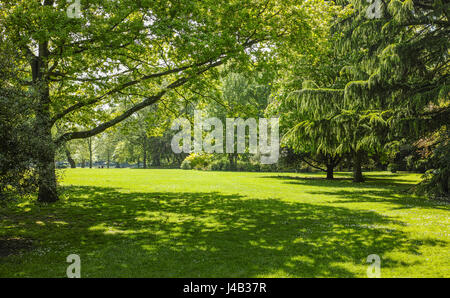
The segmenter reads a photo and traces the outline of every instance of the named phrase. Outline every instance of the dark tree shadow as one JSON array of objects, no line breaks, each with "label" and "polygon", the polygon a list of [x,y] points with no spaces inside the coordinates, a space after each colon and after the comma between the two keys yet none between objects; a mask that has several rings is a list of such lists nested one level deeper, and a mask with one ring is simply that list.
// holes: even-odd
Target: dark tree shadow
[{"label": "dark tree shadow", "polygon": [[[17,229],[18,237],[29,234],[39,237],[40,246],[55,245],[59,250],[56,254],[64,256],[79,250],[83,256],[83,276],[98,276],[99,269],[106,276],[117,276],[117,272],[136,277],[252,277],[283,272],[296,277],[351,277],[355,274],[338,263],[349,262],[358,265],[364,265],[369,254],[383,255],[395,249],[409,253],[419,254],[420,246],[424,244],[410,241],[404,232],[384,226],[403,224],[374,212],[352,210],[345,208],[284,201],[277,199],[250,199],[237,195],[226,195],[219,193],[175,193],[167,192],[125,193],[113,188],[71,186],[64,189],[68,196],[67,201],[45,207],[35,206],[26,214],[17,210],[13,222],[20,223],[23,230]],[[388,261],[384,266],[409,266]],[[61,269],[63,275],[65,271],[62,262]],[[436,242],[430,245],[444,245]]]},{"label": "dark tree shadow", "polygon": [[[415,207],[449,210],[449,204],[448,203],[429,200],[423,197],[413,194],[412,189],[416,184],[399,179],[395,179],[388,175],[376,174],[366,177],[365,183],[354,183],[351,178],[342,177],[329,180],[319,177],[282,176],[284,175],[272,176],[263,176],[260,178],[284,180],[286,184],[309,186],[317,187],[317,191],[312,190],[302,190],[312,195],[327,195],[341,199],[335,203],[348,203],[365,202],[384,203],[391,204],[394,209],[414,208]],[[396,175],[398,178],[402,175]]]}]

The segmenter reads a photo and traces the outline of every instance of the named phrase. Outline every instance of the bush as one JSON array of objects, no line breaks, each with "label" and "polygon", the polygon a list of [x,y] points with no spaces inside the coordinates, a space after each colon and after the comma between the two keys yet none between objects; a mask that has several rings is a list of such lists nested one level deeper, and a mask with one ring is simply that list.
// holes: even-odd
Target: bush
[{"label": "bush", "polygon": [[190,155],[185,158],[180,167],[183,169],[189,169],[206,170],[208,166],[211,161],[211,156],[210,154],[198,153],[191,153]]},{"label": "bush", "polygon": [[255,172],[260,171],[260,165],[255,163],[248,162],[242,161],[237,161],[237,170],[240,171]]},{"label": "bush", "polygon": [[231,169],[230,163],[228,159],[218,159],[220,160],[215,160],[210,163],[208,167],[208,170],[217,171],[227,171]]},{"label": "bush", "polygon": [[260,169],[260,171],[265,172],[277,172],[278,170],[278,168],[276,164],[261,164]]},{"label": "bush", "polygon": [[429,169],[423,176],[423,181],[419,185],[418,191],[427,195],[429,198],[446,201],[450,202],[450,143],[448,140],[448,135],[444,135],[437,144],[433,149],[431,154],[426,161]]},{"label": "bush", "polygon": [[183,161],[180,166],[181,169],[188,170],[192,169],[191,164],[192,163],[188,160],[187,159],[183,160]]},{"label": "bush", "polygon": [[426,171],[426,167],[427,161],[420,158],[420,157],[414,155],[410,155],[405,158],[405,159],[408,171],[412,171],[416,172],[425,173]]}]

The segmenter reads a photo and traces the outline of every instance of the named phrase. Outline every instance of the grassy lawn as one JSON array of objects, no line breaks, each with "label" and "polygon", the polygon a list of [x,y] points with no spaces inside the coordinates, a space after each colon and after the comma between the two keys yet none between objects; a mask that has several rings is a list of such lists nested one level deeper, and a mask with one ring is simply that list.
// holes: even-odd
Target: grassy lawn
[{"label": "grassy lawn", "polygon": [[67,265],[66,258],[69,254],[78,254],[81,258],[81,277],[365,277],[367,268],[366,258],[370,254],[378,254],[381,258],[381,277],[450,277],[450,248],[449,205],[429,202],[406,191],[420,179],[417,174],[392,174],[385,172],[367,173],[368,181],[362,184],[351,183],[348,174],[338,174],[335,182],[318,179],[324,175],[302,174],[208,172],[175,170],[103,169],[70,169],[63,172],[62,202],[47,206],[24,202],[13,208],[0,210],[0,277],[65,277]]}]

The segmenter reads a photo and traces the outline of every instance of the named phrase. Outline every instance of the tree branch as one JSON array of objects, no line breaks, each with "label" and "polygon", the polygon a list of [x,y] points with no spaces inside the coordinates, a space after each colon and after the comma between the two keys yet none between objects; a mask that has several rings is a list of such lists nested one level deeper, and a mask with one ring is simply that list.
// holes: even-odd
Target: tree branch
[{"label": "tree branch", "polygon": [[[67,141],[75,139],[80,139],[90,137],[100,133],[113,126],[121,122],[136,112],[146,107],[151,105],[160,100],[162,96],[170,90],[178,87],[186,83],[190,78],[186,77],[182,77],[172,83],[163,90],[156,95],[147,98],[138,104],[125,111],[125,112],[109,121],[103,123],[92,129],[85,131],[73,132],[69,132],[64,134],[54,141],[57,146],[58,146]],[[206,71],[211,68],[224,64],[225,60],[220,60],[210,64],[208,67],[197,72],[195,75],[198,75]]]},{"label": "tree branch", "polygon": [[[90,100],[83,102],[79,102],[69,107],[63,111],[55,115],[52,119],[52,125],[58,120],[62,118],[66,115],[80,108],[97,103],[107,96],[118,92],[128,87],[132,86],[149,79],[154,78],[160,77],[171,74],[188,69],[194,67],[199,67],[211,63],[211,60],[204,62],[190,65],[173,69],[170,69],[166,71],[152,74],[144,76],[138,79],[130,81],[121,85],[116,87],[100,96],[98,96]],[[206,70],[210,68],[211,67],[207,67]],[[202,73],[202,71],[198,73]]]},{"label": "tree branch", "polygon": [[314,165],[306,160],[306,157],[300,157],[300,159],[312,167],[320,170],[324,172],[326,172],[326,169],[324,169],[318,166]]}]

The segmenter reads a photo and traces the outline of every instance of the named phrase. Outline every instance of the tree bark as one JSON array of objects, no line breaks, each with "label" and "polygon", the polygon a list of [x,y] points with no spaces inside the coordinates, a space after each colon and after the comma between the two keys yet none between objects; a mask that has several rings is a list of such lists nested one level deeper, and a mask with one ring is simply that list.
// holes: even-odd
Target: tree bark
[{"label": "tree bark", "polygon": [[56,180],[55,167],[54,156],[55,152],[51,143],[47,151],[43,151],[39,154],[38,165],[38,175],[39,173],[38,184],[39,188],[38,195],[38,201],[48,203],[55,202],[58,200]]},{"label": "tree bark", "polygon": [[38,176],[38,201],[48,203],[58,201],[54,156],[55,158],[55,148],[51,133],[52,123],[50,113],[50,98],[49,85],[46,76],[46,72],[48,68],[48,42],[41,42],[38,47],[38,55],[31,60],[31,64],[33,85],[34,90],[39,98],[36,108],[36,113],[35,130],[40,139],[39,145],[36,149],[37,153],[36,159]]},{"label": "tree bark", "polygon": [[339,165],[342,159],[342,156],[338,156],[340,155],[336,156],[328,156],[327,161],[326,168],[327,178],[325,179],[334,179],[334,172],[335,168]]},{"label": "tree bark", "polygon": [[40,143],[37,149],[38,194],[38,202],[49,203],[58,201],[54,156],[55,158],[55,147],[52,139],[49,107],[49,94],[48,87],[41,82],[39,88],[44,88],[41,90],[39,105],[36,110],[36,131],[40,139]]},{"label": "tree bark", "polygon": [[330,179],[328,180],[334,179],[334,165],[332,164],[327,164],[327,169],[326,173],[327,173],[326,179]]},{"label": "tree bark", "polygon": [[353,182],[364,182],[364,178],[362,174],[362,153],[360,152],[356,152],[354,153],[353,170]]},{"label": "tree bark", "polygon": [[71,154],[69,150],[67,149],[69,148],[65,148],[65,151],[67,159],[71,167],[72,168],[76,168],[76,164],[74,160],[71,156]]},{"label": "tree bark", "polygon": [[52,139],[50,119],[48,111],[45,109],[46,105],[42,105],[37,109],[36,124],[36,130],[41,140],[40,145],[37,149],[37,161],[38,183],[38,201],[48,203],[58,201],[54,156],[55,158],[55,146]]}]

